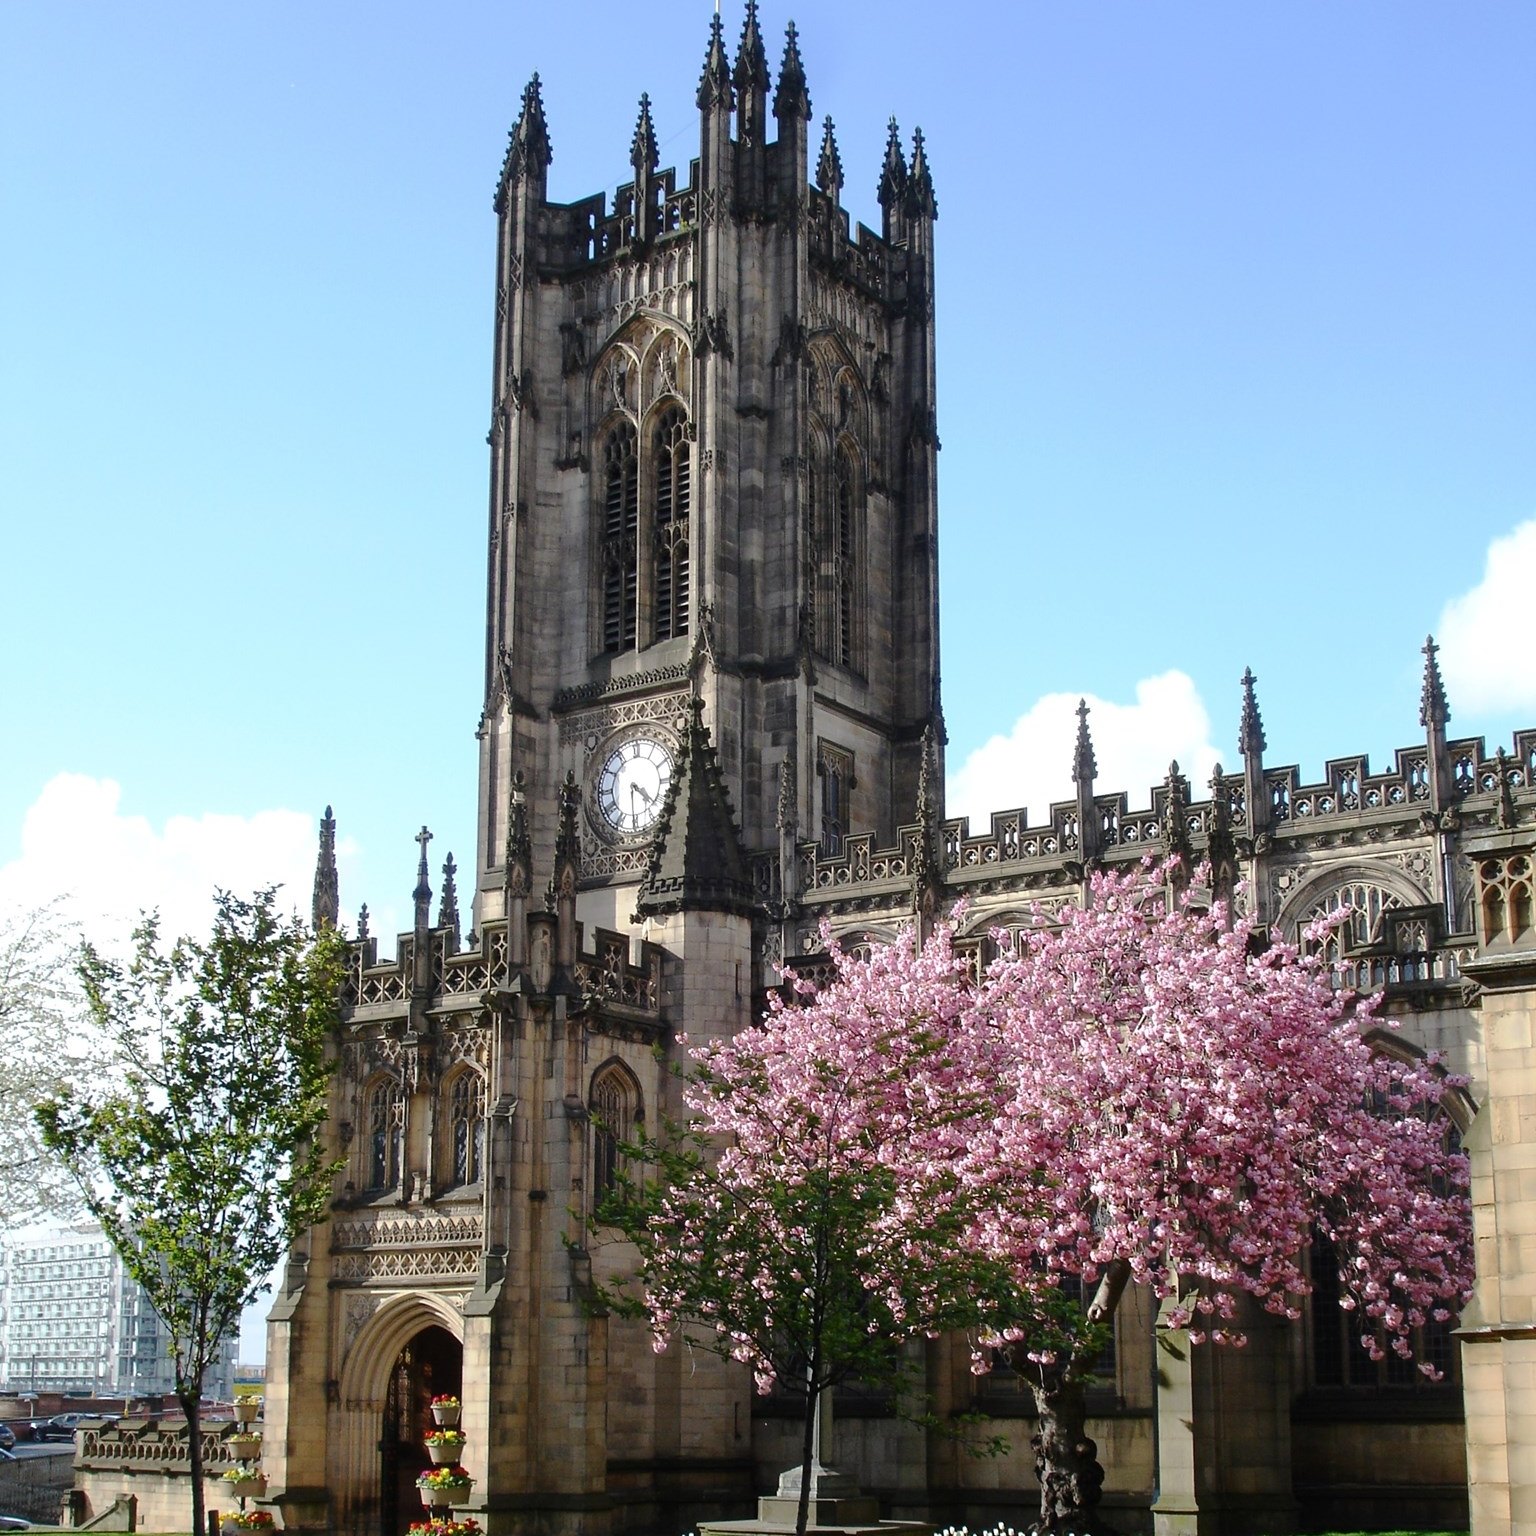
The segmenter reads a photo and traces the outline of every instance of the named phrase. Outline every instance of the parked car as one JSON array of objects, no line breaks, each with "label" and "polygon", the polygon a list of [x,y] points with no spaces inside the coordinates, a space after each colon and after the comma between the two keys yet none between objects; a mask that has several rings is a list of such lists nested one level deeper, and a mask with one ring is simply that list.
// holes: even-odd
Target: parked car
[{"label": "parked car", "polygon": [[13,1450],[16,1443],[16,1436],[12,1428],[9,1424],[0,1423],[0,1449],[8,1451]]},{"label": "parked car", "polygon": [[0,1515],[0,1531],[16,1531],[33,1529],[33,1524],[28,1520],[18,1516]]}]

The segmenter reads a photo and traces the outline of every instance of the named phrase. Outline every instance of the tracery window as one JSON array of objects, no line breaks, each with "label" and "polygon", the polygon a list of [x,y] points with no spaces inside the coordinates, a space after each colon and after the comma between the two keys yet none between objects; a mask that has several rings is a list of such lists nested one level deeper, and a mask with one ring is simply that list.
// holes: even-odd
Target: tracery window
[{"label": "tracery window", "polygon": [[367,1188],[373,1191],[389,1190],[399,1183],[404,1112],[404,1103],[400,1085],[392,1079],[382,1079],[372,1088],[367,1100]]},{"label": "tracery window", "polygon": [[[685,402],[689,388],[686,351],[672,335],[653,344],[638,368],[627,344],[611,349],[597,369],[599,397],[609,422],[596,433],[595,487],[601,648],[617,655],[688,634],[691,621],[690,523],[692,504],[692,425]],[[629,342],[640,343],[640,334],[631,332]]]},{"label": "tracery window", "polygon": [[478,1072],[466,1068],[453,1077],[449,1090],[449,1140],[452,1161],[451,1182],[457,1186],[479,1183],[483,1172],[484,1126],[484,1084]]},{"label": "tracery window", "polygon": [[[1388,1348],[1382,1360],[1373,1360],[1361,1341],[1362,1331],[1359,1312],[1343,1310],[1338,1255],[1334,1244],[1323,1233],[1315,1231],[1310,1258],[1312,1284],[1310,1369],[1311,1385],[1320,1388],[1388,1388],[1443,1392],[1456,1376],[1456,1355],[1453,1337],[1456,1320],[1427,1323],[1414,1334],[1414,1358],[1406,1361]],[[1445,1379],[1438,1383],[1430,1380],[1417,1368],[1420,1360],[1434,1366]]]},{"label": "tracery window", "polygon": [[850,798],[854,783],[854,759],[851,753],[826,742],[819,742],[817,768],[821,792],[821,847],[824,857],[835,857],[841,852],[843,840],[848,831]]},{"label": "tracery window", "polygon": [[592,1194],[595,1203],[614,1189],[621,1169],[623,1144],[631,1141],[644,1122],[638,1084],[626,1068],[616,1062],[599,1070],[592,1082],[589,1106],[593,1130],[593,1165]]},{"label": "tracery window", "polygon": [[1491,946],[1517,943],[1529,932],[1533,925],[1532,872],[1530,860],[1522,853],[1505,858],[1490,858],[1481,862],[1478,869],[1481,892],[1481,909],[1484,944]]},{"label": "tracery window", "polygon": [[[1308,946],[1324,960],[1332,972],[1336,985],[1359,985],[1359,965],[1350,958],[1364,949],[1381,943],[1386,936],[1388,914],[1402,911],[1406,904],[1396,893],[1373,881],[1357,878],[1340,885],[1322,895],[1299,915],[1296,925],[1298,943]],[[1345,910],[1349,913],[1318,943],[1307,943],[1304,930],[1313,922],[1330,917]]]},{"label": "tracery window", "polygon": [[660,416],[653,433],[653,459],[655,475],[654,510],[654,632],[657,642],[689,632],[689,518],[691,507],[691,462],[685,413],[680,406],[672,406]]}]

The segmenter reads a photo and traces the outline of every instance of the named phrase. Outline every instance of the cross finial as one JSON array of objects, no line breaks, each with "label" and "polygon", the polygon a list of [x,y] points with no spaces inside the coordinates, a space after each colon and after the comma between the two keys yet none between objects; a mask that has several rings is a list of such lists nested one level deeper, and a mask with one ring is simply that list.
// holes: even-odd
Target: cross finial
[{"label": "cross finial", "polygon": [[427,847],[434,836],[424,824],[414,840],[418,842],[421,852],[421,858],[424,862],[427,857]]}]

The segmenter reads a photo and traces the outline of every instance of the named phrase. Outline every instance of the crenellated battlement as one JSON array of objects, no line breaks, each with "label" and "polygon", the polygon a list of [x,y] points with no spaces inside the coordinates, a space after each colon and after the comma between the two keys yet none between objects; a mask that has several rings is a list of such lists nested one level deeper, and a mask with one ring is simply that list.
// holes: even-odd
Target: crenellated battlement
[{"label": "crenellated battlement", "polygon": [[[1392,769],[1373,775],[1366,755],[1329,759],[1320,781],[1306,782],[1295,764],[1261,770],[1267,806],[1266,830],[1275,840],[1300,844],[1312,836],[1356,830],[1364,842],[1374,842],[1390,831],[1417,836],[1430,798],[1428,750],[1422,745],[1396,750]],[[948,818],[938,828],[946,886],[959,896],[967,886],[1011,873],[1033,877],[1032,883],[1069,883],[1081,878],[1085,847],[1077,801],[1053,801],[1045,818],[1031,822],[1026,806],[993,812],[986,832],[972,832],[968,817]],[[913,849],[923,829],[910,823],[899,829],[894,844],[878,847],[873,833],[849,834],[835,855],[812,842],[797,848],[800,900],[809,908],[901,889],[911,876]],[[1482,736],[1447,742],[1447,762],[1460,819],[1472,824],[1497,822],[1501,796],[1506,796],[1522,820],[1536,812],[1536,729],[1516,732],[1510,750],[1489,751]],[[1093,854],[1106,865],[1168,852],[1170,803],[1176,791],[1167,781],[1148,792],[1146,808],[1132,809],[1127,792],[1094,793],[1088,801],[1094,819]],[[1187,782],[1179,776],[1178,817],[1191,851],[1199,857],[1208,853],[1218,810],[1224,803],[1225,823],[1245,853],[1253,853],[1254,832],[1248,812],[1245,774],[1221,774],[1220,798],[1189,799]]]},{"label": "crenellated battlement", "polygon": [[[631,964],[629,936],[602,928],[594,929],[589,946],[583,924],[576,923],[576,950],[571,979],[575,994],[590,1006],[616,1007],[639,1016],[659,1017],[661,990],[661,952],[654,944],[642,943],[640,964]],[[444,926],[432,929],[425,937],[430,953],[431,1008],[453,1012],[479,1011],[494,992],[508,984],[508,934],[505,920],[487,922],[468,947],[460,948],[456,928]],[[405,931],[398,936],[395,958],[379,962],[377,940],[367,936],[350,943],[343,1002],[347,1022],[356,1023],[399,1016],[409,1007],[419,934]],[[529,941],[527,949],[536,990],[547,990],[553,979],[555,914],[540,912],[528,917]]]},{"label": "crenellated battlement", "polygon": [[633,256],[638,250],[674,237],[691,233],[698,223],[698,161],[690,163],[688,181],[679,189],[676,170],[671,167],[642,183],[630,181],[617,186],[611,205],[603,191],[569,204],[544,203],[538,224],[544,239],[544,263],[564,271]]}]

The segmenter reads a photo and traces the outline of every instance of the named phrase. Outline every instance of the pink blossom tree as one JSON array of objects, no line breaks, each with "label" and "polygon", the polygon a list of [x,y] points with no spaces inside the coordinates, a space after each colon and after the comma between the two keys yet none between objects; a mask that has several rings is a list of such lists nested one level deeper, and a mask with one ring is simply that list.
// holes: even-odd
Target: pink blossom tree
[{"label": "pink blossom tree", "polygon": [[627,1148],[631,1166],[597,1216],[596,1227],[617,1227],[638,1249],[634,1273],[604,1298],[622,1313],[648,1319],[658,1351],[678,1337],[751,1366],[760,1393],[778,1387],[802,1396],[804,1406],[797,1531],[805,1531],[816,1460],[815,1405],[820,1392],[849,1379],[901,1393],[910,1386],[907,1341],[944,1332],[1019,1332],[1037,1305],[1046,1316],[1068,1310],[1038,1275],[1017,1274],[1011,1255],[968,1241],[985,1214],[977,1192],[992,1193],[995,1163],[968,1179],[972,1129],[989,1115],[996,1083],[975,1076],[976,1061],[953,1050],[972,992],[944,933],[916,952],[910,937],[864,961],[834,953],[836,977],[819,992],[806,985],[788,1004],[776,999],[762,1025],[694,1050],[683,1094],[692,1120]]},{"label": "pink blossom tree", "polygon": [[[1357,1313],[1366,1351],[1412,1356],[1415,1329],[1459,1310],[1470,1296],[1472,1273],[1467,1165],[1435,1111],[1450,1080],[1432,1066],[1374,1052],[1365,1037],[1374,1002],[1335,988],[1321,962],[1282,943],[1262,944],[1249,919],[1182,900],[1171,912],[1155,875],[1094,876],[1086,904],[1027,934],[989,967],[957,1022],[956,1054],[996,1071],[998,1117],[971,1141],[970,1162],[994,1160],[995,1189],[1026,1177],[1029,1200],[996,1199],[971,1234],[981,1251],[1008,1258],[1022,1276],[1075,1277],[1097,1289],[1086,1315],[1092,1324],[1110,1321],[1128,1282],[1149,1286],[1195,1343],[1243,1344],[1234,1320],[1240,1292],[1292,1319],[1312,1286],[1303,1261],[1314,1230],[1327,1235],[1337,1254],[1344,1305]],[[1040,1420],[1035,1453],[1043,1490],[1039,1533],[1092,1529],[1102,1472],[1084,1428],[1083,1373],[1098,1339],[1054,1345],[1005,1329],[1011,1360],[1032,1388]]]}]

